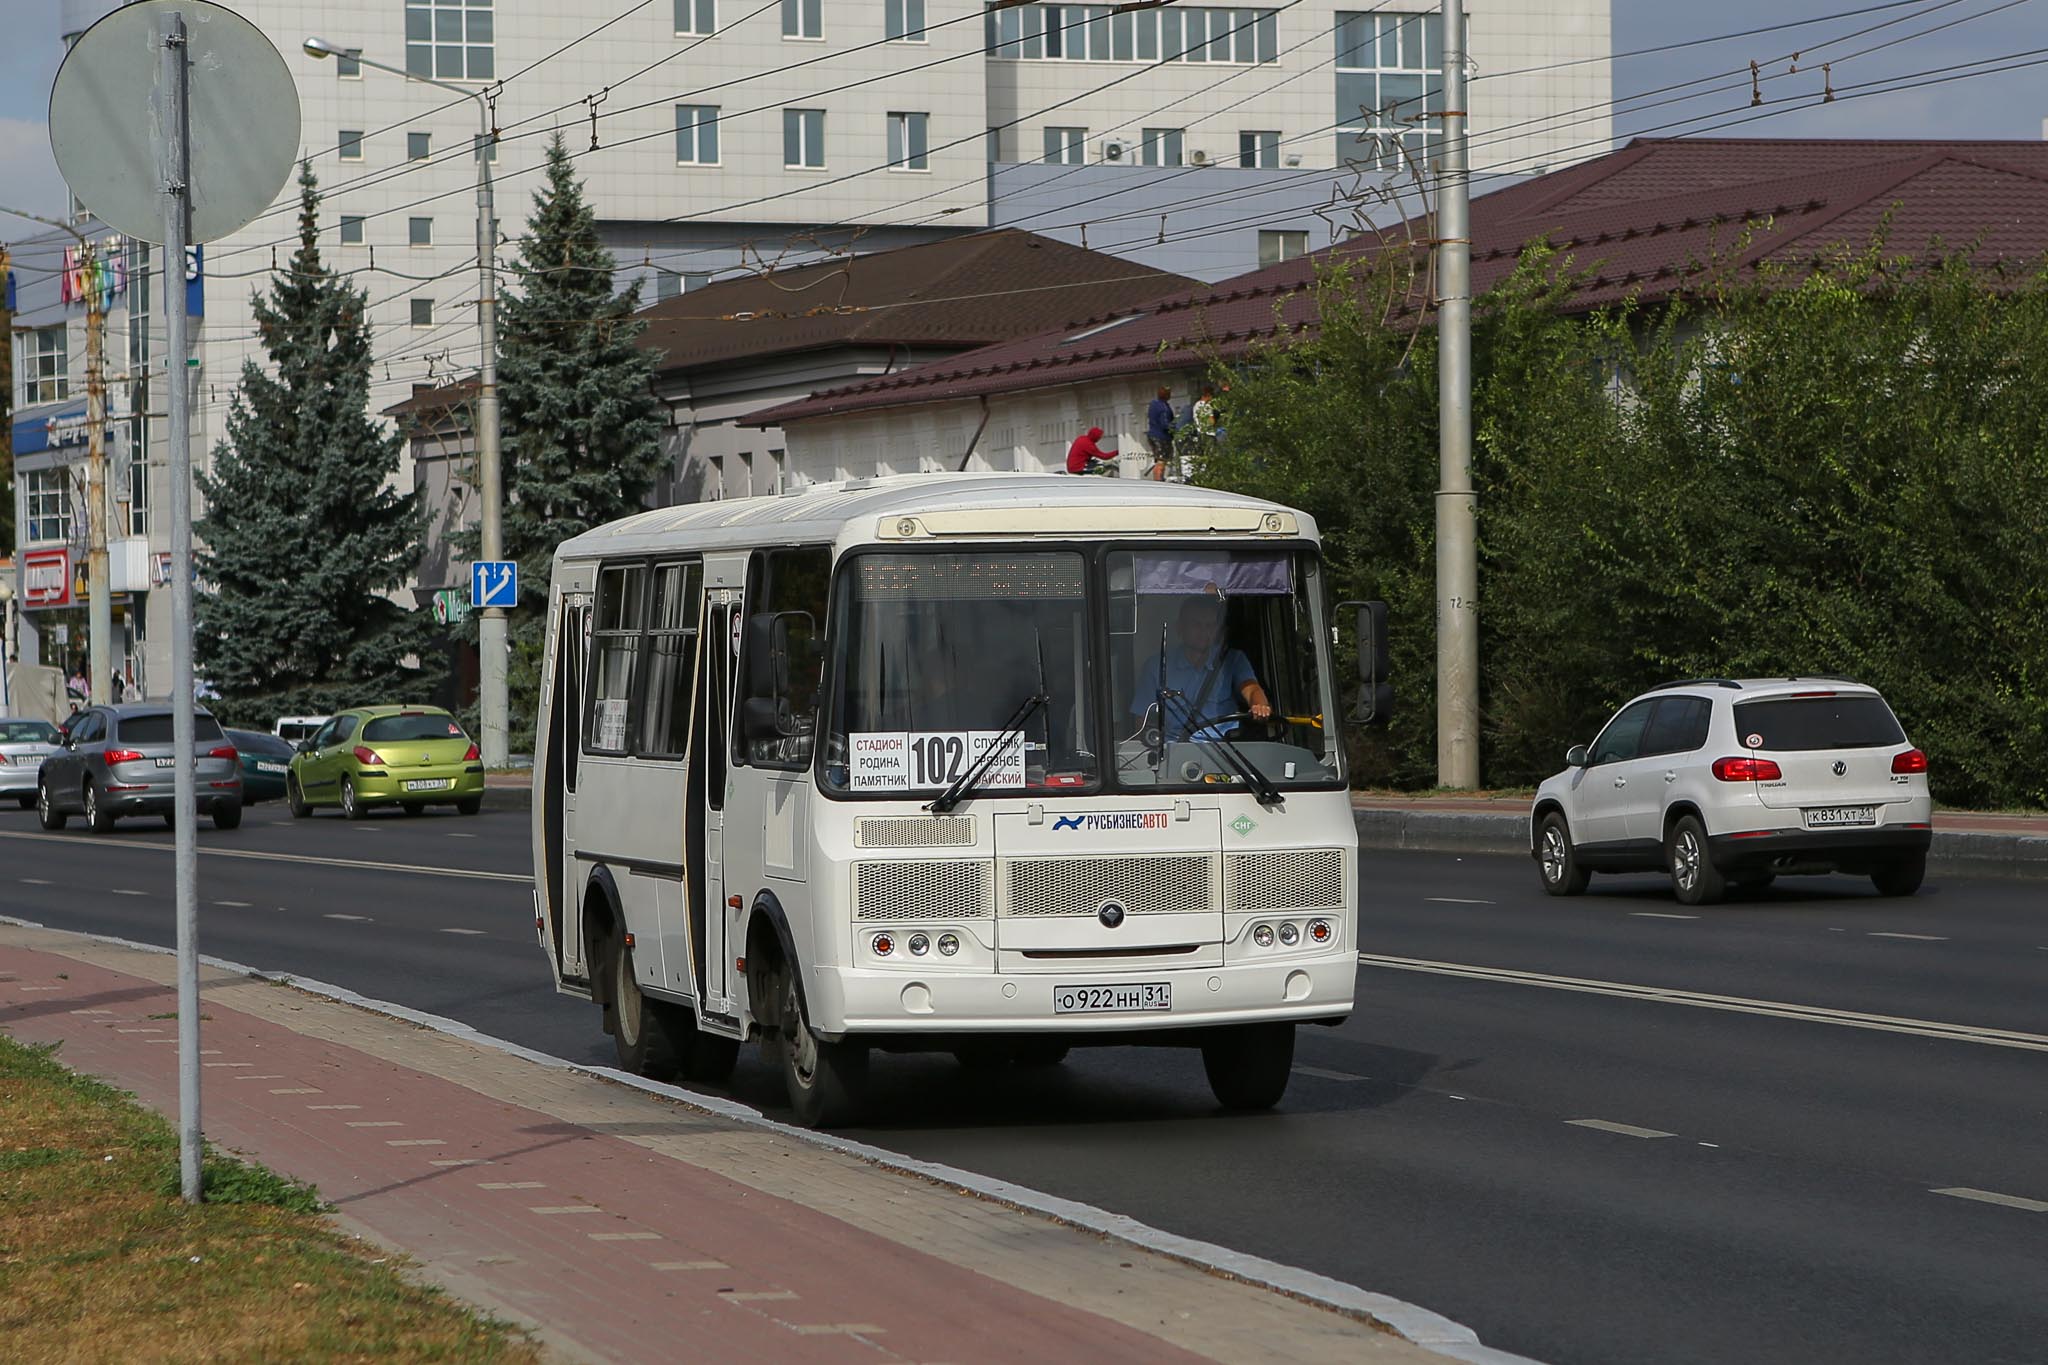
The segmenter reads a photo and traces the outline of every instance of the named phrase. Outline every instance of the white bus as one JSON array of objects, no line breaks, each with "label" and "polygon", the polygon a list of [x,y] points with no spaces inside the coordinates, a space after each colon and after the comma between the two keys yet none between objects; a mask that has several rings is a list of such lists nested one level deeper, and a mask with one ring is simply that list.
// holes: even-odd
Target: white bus
[{"label": "white bus", "polygon": [[[832,1125],[856,1114],[872,1051],[951,1051],[969,1066],[1053,1065],[1077,1044],[1198,1045],[1216,1098],[1229,1108],[1269,1108],[1286,1089],[1297,1023],[1340,1024],[1351,1009],[1356,971],[1356,857],[1331,654],[1336,632],[1311,518],[1275,504],[1194,487],[1033,475],[886,477],[643,513],[569,540],[555,555],[542,664],[533,825],[537,932],[559,990],[594,1001],[628,1071],[717,1084],[730,1075],[741,1042],[758,1036],[804,1123]],[[1384,617],[1361,610],[1361,668],[1384,673]]]}]

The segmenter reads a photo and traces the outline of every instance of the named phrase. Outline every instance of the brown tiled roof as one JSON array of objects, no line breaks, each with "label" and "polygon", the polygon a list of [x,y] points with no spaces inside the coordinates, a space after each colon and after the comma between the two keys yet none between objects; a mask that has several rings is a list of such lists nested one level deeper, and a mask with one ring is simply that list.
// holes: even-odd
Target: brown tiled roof
[{"label": "brown tiled roof", "polygon": [[[1652,300],[1681,291],[1700,263],[1717,255],[1747,270],[1767,260],[1796,265],[1837,246],[1864,246],[1889,214],[1889,249],[1907,253],[1973,246],[1979,262],[2039,263],[2048,253],[2048,143],[1703,139],[1640,139],[1609,155],[1473,200],[1473,288],[1482,293],[1512,271],[1523,246],[1545,235],[1588,277],[1573,306],[1588,309],[1636,297]],[[1232,359],[1260,340],[1316,326],[1309,285],[1318,261],[1385,249],[1376,238],[1362,239],[1231,280],[1163,297],[1144,307],[1102,308],[1092,319],[815,395],[748,416],[747,425],[771,426],[852,411],[1198,368],[1212,355]],[[1085,337],[1088,326],[1111,322],[1122,313],[1136,319]]]},{"label": "brown tiled roof", "polygon": [[1004,229],[719,281],[655,305],[637,315],[648,324],[639,345],[662,354],[659,371],[673,371],[728,361],[845,345],[975,348],[1189,288],[1195,281],[1025,231]]}]

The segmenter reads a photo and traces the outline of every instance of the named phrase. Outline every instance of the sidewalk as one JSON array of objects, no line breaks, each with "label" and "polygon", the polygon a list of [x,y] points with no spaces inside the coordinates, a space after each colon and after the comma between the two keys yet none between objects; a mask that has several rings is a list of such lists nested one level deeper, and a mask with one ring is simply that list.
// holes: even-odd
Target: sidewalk
[{"label": "sidewalk", "polygon": [[[1529,797],[1411,797],[1353,792],[1352,802],[1362,848],[1466,853],[1529,854]],[[2048,815],[1993,814],[1936,810],[1930,865],[1955,874],[2048,879]]]},{"label": "sidewalk", "polygon": [[[1065,1223],[600,1078],[259,979],[203,968],[205,1124],[210,1140],[316,1186],[348,1229],[416,1258],[427,1276],[462,1298],[530,1328],[559,1359],[633,1361],[669,1357],[777,1362],[1441,1362],[1444,1358],[1376,1325]],[[171,957],[44,929],[0,925],[0,1027],[25,1042],[59,1043],[64,1064],[108,1080],[176,1118],[176,1022]],[[1465,1343],[1467,1360],[1492,1354]]]}]

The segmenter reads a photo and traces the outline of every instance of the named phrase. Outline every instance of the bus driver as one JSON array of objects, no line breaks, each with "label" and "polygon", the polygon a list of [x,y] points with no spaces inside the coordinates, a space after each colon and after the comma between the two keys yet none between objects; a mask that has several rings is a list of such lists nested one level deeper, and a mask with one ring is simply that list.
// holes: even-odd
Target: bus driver
[{"label": "bus driver", "polygon": [[[1226,605],[1219,596],[1209,594],[1185,597],[1176,616],[1178,641],[1165,652],[1163,689],[1180,695],[1167,703],[1162,729],[1168,740],[1200,739],[1236,728],[1234,719],[1210,726],[1207,721],[1222,714],[1210,708],[1215,702],[1236,697],[1253,719],[1263,721],[1272,715],[1271,704],[1244,653],[1219,641]],[[1137,672],[1137,687],[1129,708],[1142,725],[1159,701],[1161,666],[1142,657]]]}]

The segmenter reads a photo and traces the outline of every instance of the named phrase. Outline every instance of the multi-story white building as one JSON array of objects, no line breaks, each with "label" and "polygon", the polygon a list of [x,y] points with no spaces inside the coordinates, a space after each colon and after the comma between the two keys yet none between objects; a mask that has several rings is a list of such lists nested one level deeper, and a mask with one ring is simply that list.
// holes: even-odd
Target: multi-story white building
[{"label": "multi-story white building", "polygon": [[[1210,280],[1324,246],[1362,185],[1400,174],[1395,148],[1426,155],[1440,38],[1429,0],[1286,0],[1257,7],[1175,4],[1118,15],[1112,5],[1023,5],[992,13],[980,0],[618,0],[582,5],[521,0],[237,0],[233,6],[273,40],[300,83],[303,149],[322,185],[322,254],[369,293],[380,411],[411,395],[413,385],[466,375],[477,363],[474,158],[479,102],[353,61],[313,58],[301,45],[316,36],[373,60],[456,84],[489,102],[501,263],[512,260],[550,138],[563,137],[622,270],[653,302],[720,275],[833,249],[871,251],[993,226],[1017,226]],[[1474,166],[1480,176],[1522,174],[1606,150],[1610,0],[1469,0]],[[205,318],[194,334],[195,456],[203,464],[220,435],[243,363],[263,359],[248,299],[295,247],[295,186],[266,215],[204,251]],[[76,369],[83,309],[42,303],[22,327],[65,325]],[[116,0],[59,0],[68,43]],[[145,484],[166,453],[144,421]],[[168,527],[144,517],[151,555],[168,546]],[[162,352],[161,301],[141,335]]]}]

